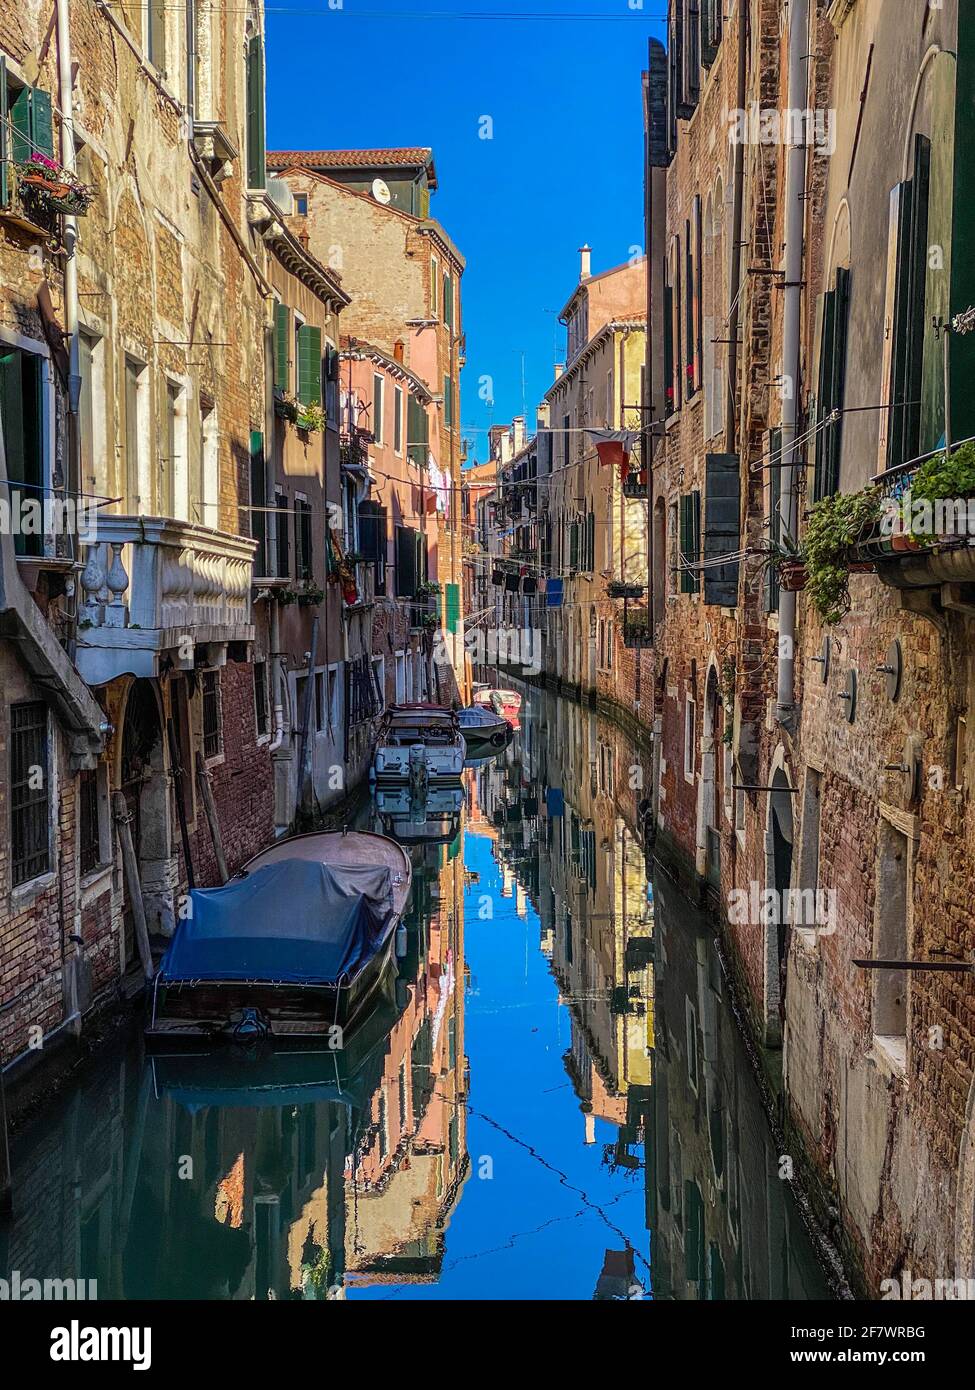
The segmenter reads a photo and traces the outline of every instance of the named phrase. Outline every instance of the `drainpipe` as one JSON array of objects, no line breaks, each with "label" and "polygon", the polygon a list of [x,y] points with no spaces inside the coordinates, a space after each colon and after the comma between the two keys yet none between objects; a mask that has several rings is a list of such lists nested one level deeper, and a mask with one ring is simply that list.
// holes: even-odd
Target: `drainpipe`
[{"label": "drainpipe", "polygon": [[[69,338],[69,365],[68,388],[69,411],[74,418],[78,416],[81,387],[80,362],[80,346],[78,328],[78,275],[76,249],[77,237],[77,218],[72,215],[64,215],[64,239],[66,251],[65,284],[65,305],[66,333]],[[76,158],[74,134],[71,48],[70,43],[68,0],[57,0],[58,64],[59,104],[61,112],[60,145],[61,165],[73,176],[76,172]],[[77,470],[77,418],[73,426],[70,471]]]},{"label": "drainpipe", "polygon": [[[729,319],[726,394],[725,450],[731,454],[738,452],[737,405],[738,338],[740,323],[740,309],[743,207],[744,141],[737,140],[734,149],[731,276],[729,289],[731,308]],[[748,8],[741,5],[738,10],[736,99],[739,112],[745,110],[746,90],[747,34]]]},{"label": "drainpipe", "polygon": [[[799,128],[789,134],[797,141],[789,146],[786,158],[784,282],[783,377],[789,389],[782,404],[782,480],[779,511],[784,533],[795,540],[797,534],[798,504],[795,442],[797,425],[804,223],[805,149],[802,122],[789,123]],[[794,713],[794,650],[796,626],[796,593],[784,590],[780,593],[779,620],[779,645],[776,720],[790,727]],[[798,112],[806,108],[808,47],[808,0],[789,0],[788,108]]]},{"label": "drainpipe", "polygon": [[270,617],[270,632],[274,734],[271,742],[268,746],[268,752],[272,754],[279,750],[283,744],[285,732],[282,686],[283,679],[282,658],[280,651],[280,606],[274,594],[269,599]]}]

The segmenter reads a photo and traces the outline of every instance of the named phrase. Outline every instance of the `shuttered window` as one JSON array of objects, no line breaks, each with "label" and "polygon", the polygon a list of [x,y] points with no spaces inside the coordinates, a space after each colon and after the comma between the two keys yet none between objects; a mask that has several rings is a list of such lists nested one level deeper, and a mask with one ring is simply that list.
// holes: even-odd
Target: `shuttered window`
[{"label": "shuttered window", "polygon": [[842,413],[831,423],[826,423],[833,411],[842,411],[845,388],[846,352],[849,309],[849,270],[837,268],[834,287],[823,295],[819,309],[821,323],[817,407],[817,424],[814,487],[814,501],[835,494],[839,485],[839,471],[843,418]]},{"label": "shuttered window", "polygon": [[297,395],[303,405],[321,405],[322,399],[321,374],[322,364],[322,330],[315,325],[301,324],[297,332],[298,372]]},{"label": "shuttered window", "polygon": [[289,380],[290,308],[285,304],[276,300],[275,307],[275,341],[274,364],[274,385],[285,391],[289,389]]},{"label": "shuttered window", "polygon": [[740,548],[740,470],[738,454],[707,454],[705,458],[706,478],[703,554],[704,603],[732,607],[738,604],[739,561],[736,557],[724,564],[716,563],[723,555],[736,555]]},{"label": "shuttered window", "polygon": [[50,775],[47,707],[41,700],[10,705],[10,793],[11,883],[15,887],[48,871],[50,867],[49,814]]},{"label": "shuttered window", "polygon": [[54,158],[54,148],[51,95],[41,89],[24,86],[8,94],[8,117],[10,129],[10,157],[14,163],[24,163],[37,153]]},{"label": "shuttered window", "polygon": [[[10,489],[10,499],[13,504],[22,497],[42,501],[45,480],[42,415],[42,382],[43,358],[14,349],[0,350],[0,421],[2,425],[8,481],[25,484],[24,492]],[[14,537],[16,554],[41,554],[43,546],[43,536],[24,532],[18,527]]]},{"label": "shuttered window", "polygon": [[427,458],[429,425],[427,414],[422,404],[411,395],[408,400],[407,415],[407,453],[410,461],[419,466],[425,464]]},{"label": "shuttered window", "polygon": [[306,500],[295,499],[295,539],[296,577],[300,580],[311,580],[313,575],[312,508]]},{"label": "shuttered window", "polygon": [[447,428],[452,428],[454,422],[453,415],[453,383],[450,376],[444,376],[444,423]]},{"label": "shuttered window", "polygon": [[373,375],[373,434],[375,443],[381,445],[384,441],[384,377],[378,373]]},{"label": "shuttered window", "polygon": [[445,325],[452,329],[454,321],[453,280],[451,275],[444,273],[442,283],[443,305],[443,320]]},{"label": "shuttered window", "polygon": [[690,565],[696,565],[700,559],[700,493],[696,490],[680,497],[680,587],[682,593],[697,593],[699,589],[699,578],[697,572],[686,568]]},{"label": "shuttered window", "polygon": [[[779,507],[781,496],[781,428],[773,428],[768,433],[768,530],[770,542],[781,543],[782,529]],[[765,571],[764,590],[765,612],[778,612],[780,588],[776,569],[770,564]]]},{"label": "shuttered window", "polygon": [[446,626],[449,632],[454,633],[458,631],[460,616],[460,592],[458,584],[448,583],[445,587],[445,610]]},{"label": "shuttered window", "polygon": [[893,188],[890,197],[888,260],[885,312],[886,335],[883,372],[892,409],[882,419],[880,445],[882,466],[893,467],[917,457],[921,450],[921,418],[920,401],[924,348],[929,316],[926,311],[927,244],[930,168],[930,142],[925,136],[915,136],[913,177]]},{"label": "shuttered window", "polygon": [[394,581],[395,596],[400,597],[414,597],[418,580],[417,569],[417,549],[418,533],[411,528],[397,526],[395,534],[396,543],[395,548],[396,561]]},{"label": "shuttered window", "polygon": [[707,69],[713,64],[721,41],[722,29],[722,0],[700,0],[701,46],[701,62]]},{"label": "shuttered window", "polygon": [[256,35],[248,39],[246,65],[247,126],[246,130],[247,152],[247,187],[254,189],[264,189],[266,181],[264,75],[263,41],[260,36]]},{"label": "shuttered window", "polygon": [[290,515],[289,502],[286,495],[279,492],[276,497],[277,512],[276,523],[276,573],[279,578],[289,578],[291,573],[290,562]]},{"label": "shuttered window", "polygon": [[368,500],[361,503],[358,510],[360,549],[366,560],[375,564],[375,593],[383,596],[386,592],[387,531],[386,510],[376,500]]},{"label": "shuttered window", "polygon": [[267,502],[267,482],[263,432],[252,431],[250,437],[250,534],[259,544],[254,560],[254,572],[256,577],[265,577],[269,575],[267,537],[268,533]]}]

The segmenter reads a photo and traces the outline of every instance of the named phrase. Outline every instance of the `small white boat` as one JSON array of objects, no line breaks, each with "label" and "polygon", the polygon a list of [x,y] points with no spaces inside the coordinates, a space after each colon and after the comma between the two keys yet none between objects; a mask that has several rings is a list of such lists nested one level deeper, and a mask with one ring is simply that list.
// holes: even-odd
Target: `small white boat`
[{"label": "small white boat", "polygon": [[476,704],[458,711],[458,720],[467,745],[468,757],[481,757],[485,752],[500,750],[510,742],[513,735],[513,727],[507,718],[485,705]]},{"label": "small white boat", "polygon": [[420,786],[437,781],[460,780],[466,754],[466,744],[455,712],[445,707],[422,703],[392,705],[384,717],[379,733],[372,771],[372,781],[377,782],[408,782]]},{"label": "small white boat", "polygon": [[489,708],[496,714],[505,717],[515,730],[520,727],[519,716],[522,705],[522,698],[520,694],[510,689],[493,687],[479,683],[474,686],[472,700],[474,705]]}]

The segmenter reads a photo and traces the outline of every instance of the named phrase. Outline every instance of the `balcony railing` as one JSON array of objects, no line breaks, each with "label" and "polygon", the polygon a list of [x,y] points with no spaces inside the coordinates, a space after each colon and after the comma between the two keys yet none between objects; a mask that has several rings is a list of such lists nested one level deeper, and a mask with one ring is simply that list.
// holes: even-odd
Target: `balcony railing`
[{"label": "balcony railing", "polygon": [[162,656],[167,653],[176,668],[193,669],[196,645],[252,641],[251,581],[257,541],[168,518],[109,516],[99,519],[97,542],[87,547],[81,581],[83,597],[79,615],[77,667],[88,684],[100,684],[126,673],[138,676],[158,676]]}]

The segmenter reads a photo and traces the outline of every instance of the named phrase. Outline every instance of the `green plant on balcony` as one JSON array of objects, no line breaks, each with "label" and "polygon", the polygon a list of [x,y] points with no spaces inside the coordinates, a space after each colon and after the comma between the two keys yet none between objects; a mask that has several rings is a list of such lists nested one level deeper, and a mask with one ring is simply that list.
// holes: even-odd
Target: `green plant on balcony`
[{"label": "green plant on balcony", "polygon": [[299,606],[318,606],[325,598],[324,590],[314,584],[309,582],[297,595],[297,599]]},{"label": "green plant on balcony", "polygon": [[30,200],[36,201],[39,206],[50,211],[77,216],[84,216],[94,198],[94,189],[77,179],[75,175],[47,156],[37,151],[31,158],[16,165],[18,180]]},{"label": "green plant on balcony", "polygon": [[434,581],[427,580],[417,583],[415,590],[415,597],[419,599],[434,597],[439,597],[441,590],[440,584]]},{"label": "green plant on balcony", "polygon": [[306,405],[298,401],[295,422],[298,429],[307,432],[320,432],[325,429],[327,421],[327,415],[320,403],[312,402]]},{"label": "green plant on balcony", "polygon": [[299,403],[295,398],[279,388],[276,388],[274,394],[274,413],[279,418],[295,423],[298,419]]},{"label": "green plant on balcony", "polygon": [[[939,503],[943,504],[954,499],[963,499],[975,496],[975,442],[968,441],[950,453],[941,452],[925,460],[918,469],[904,498],[904,520],[907,525],[916,514],[915,507],[918,502],[927,502],[933,508]],[[930,535],[918,535],[912,531],[916,540],[930,540]],[[910,513],[906,513],[909,499]]]},{"label": "green plant on balcony", "polygon": [[873,486],[856,493],[838,493],[823,498],[812,507],[801,548],[801,556],[807,575],[805,588],[822,620],[831,625],[840,622],[850,608],[849,579],[851,568],[850,550],[865,536],[876,530],[881,513],[881,490]]}]

